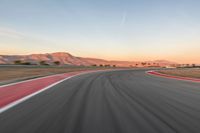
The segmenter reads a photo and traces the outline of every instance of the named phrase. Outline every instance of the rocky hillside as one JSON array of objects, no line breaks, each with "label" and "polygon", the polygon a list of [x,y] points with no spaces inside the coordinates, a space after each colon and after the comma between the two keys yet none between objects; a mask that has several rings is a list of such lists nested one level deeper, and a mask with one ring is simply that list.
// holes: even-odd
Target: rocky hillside
[{"label": "rocky hillside", "polygon": [[77,57],[65,52],[58,52],[56,53],[37,54],[25,55],[0,55],[0,64],[14,64],[18,62],[23,63],[35,64],[39,64],[42,62],[46,64],[52,65],[56,63],[54,62],[59,62],[60,65],[74,65],[78,66],[82,65],[86,66],[97,65],[97,66],[102,65],[109,65],[113,66],[113,65],[126,67],[135,66],[139,67],[146,66],[168,66],[176,63],[164,60],[150,61],[143,62],[125,61],[109,61],[101,59]]}]

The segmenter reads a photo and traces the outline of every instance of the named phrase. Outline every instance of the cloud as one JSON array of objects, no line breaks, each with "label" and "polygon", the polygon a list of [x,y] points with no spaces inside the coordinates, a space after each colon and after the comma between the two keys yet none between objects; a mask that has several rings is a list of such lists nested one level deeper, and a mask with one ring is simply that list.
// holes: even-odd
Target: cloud
[{"label": "cloud", "polygon": [[127,12],[125,11],[124,10],[121,21],[120,26],[123,26],[125,24],[127,16]]},{"label": "cloud", "polygon": [[13,29],[9,28],[0,27],[0,37],[6,37],[18,39],[23,39],[25,37],[24,34],[17,31]]},{"label": "cloud", "polygon": [[7,43],[13,44],[17,44],[24,45],[22,44],[30,45],[34,45],[40,47],[42,46],[40,45],[51,46],[55,46],[57,44],[56,41],[51,38],[47,37],[44,36],[46,35],[39,35],[29,34],[23,33],[14,29],[9,28],[5,27],[0,27],[0,45],[6,42]]},{"label": "cloud", "polygon": [[42,43],[46,42],[50,42],[51,41],[52,43],[52,40],[50,40],[47,38],[40,36],[33,35],[27,34],[17,31],[17,30],[5,27],[0,27],[0,37],[7,38],[9,38],[11,40],[16,40],[16,39],[29,42],[29,43],[34,42],[44,42]]}]

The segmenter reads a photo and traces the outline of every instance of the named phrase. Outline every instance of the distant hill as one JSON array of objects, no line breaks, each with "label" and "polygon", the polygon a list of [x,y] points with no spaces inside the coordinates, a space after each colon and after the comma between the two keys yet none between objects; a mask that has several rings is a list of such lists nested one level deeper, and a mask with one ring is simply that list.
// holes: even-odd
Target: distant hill
[{"label": "distant hill", "polygon": [[55,61],[61,62],[59,63],[62,65],[70,65],[81,66],[79,65],[87,66],[98,65],[96,66],[104,65],[108,65],[112,66],[114,65],[124,67],[128,67],[132,66],[133,67],[138,66],[136,67],[151,66],[167,66],[175,64],[177,64],[177,63],[165,60],[146,61],[145,62],[135,61],[110,61],[102,59],[91,58],[77,57],[65,52],[58,52],[54,53],[39,54],[21,55],[0,55],[0,64],[13,64],[17,62],[15,61],[19,61],[25,63],[36,64],[40,64],[41,61],[44,61],[46,64],[53,65]]}]

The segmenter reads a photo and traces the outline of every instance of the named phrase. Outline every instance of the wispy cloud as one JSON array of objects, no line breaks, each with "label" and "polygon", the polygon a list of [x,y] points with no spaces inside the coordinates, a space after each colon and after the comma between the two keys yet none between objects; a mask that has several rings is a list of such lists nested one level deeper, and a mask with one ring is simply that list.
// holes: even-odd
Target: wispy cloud
[{"label": "wispy cloud", "polygon": [[43,36],[32,35],[21,32],[11,28],[5,27],[0,27],[0,37],[5,38],[11,40],[16,40],[16,39],[21,41],[25,41],[31,43],[36,42],[47,43],[51,43],[53,42],[52,39],[47,38]]},{"label": "wispy cloud", "polygon": [[6,37],[18,39],[22,39],[26,36],[24,34],[15,30],[10,28],[0,27],[0,37]]},{"label": "wispy cloud", "polygon": [[120,26],[122,26],[126,23],[127,15],[127,11],[124,11],[122,17],[121,21]]}]

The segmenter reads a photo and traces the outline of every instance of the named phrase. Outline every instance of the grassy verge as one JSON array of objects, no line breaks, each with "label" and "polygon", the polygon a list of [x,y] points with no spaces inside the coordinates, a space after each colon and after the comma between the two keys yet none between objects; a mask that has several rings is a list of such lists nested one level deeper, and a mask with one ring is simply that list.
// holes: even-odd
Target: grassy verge
[{"label": "grassy verge", "polygon": [[158,72],[169,75],[178,76],[186,77],[195,78],[200,78],[200,69],[177,69],[173,70],[162,70],[158,71]]}]

